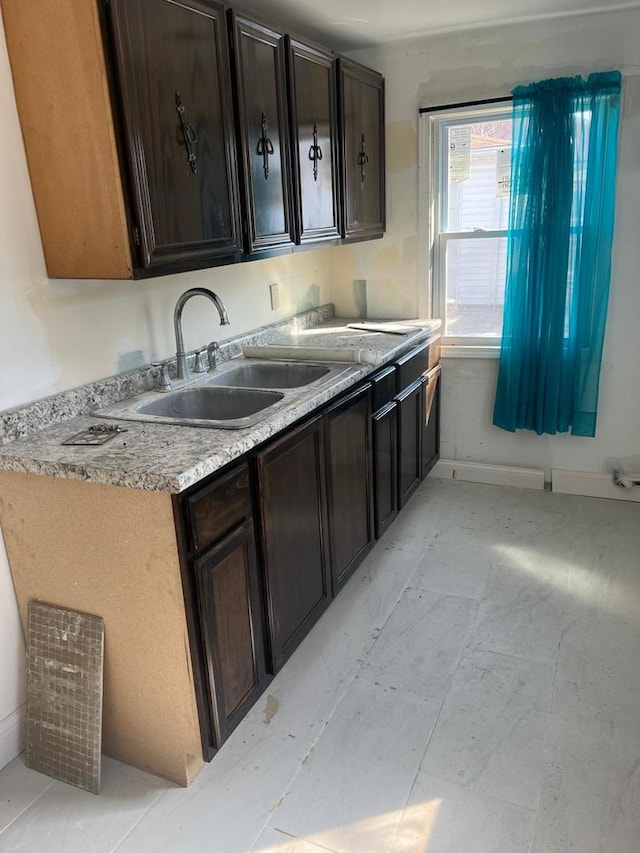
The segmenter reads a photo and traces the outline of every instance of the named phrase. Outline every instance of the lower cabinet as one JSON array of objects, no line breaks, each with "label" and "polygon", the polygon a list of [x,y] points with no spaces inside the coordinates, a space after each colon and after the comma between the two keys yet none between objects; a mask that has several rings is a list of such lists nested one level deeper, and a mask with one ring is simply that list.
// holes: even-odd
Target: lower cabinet
[{"label": "lower cabinet", "polygon": [[438,457],[439,425],[439,364],[428,364],[429,347],[422,344],[301,424],[293,428],[179,498],[185,598],[199,712],[205,757],[211,758],[264,689],[270,679],[286,662],[373,546],[374,539],[382,536]]},{"label": "lower cabinet", "polygon": [[398,514],[398,466],[397,453],[398,405],[394,400],[374,414],[372,419],[373,439],[373,463],[375,537],[379,540]]},{"label": "lower cabinet", "polygon": [[207,677],[215,748],[219,747],[260,695],[268,680],[265,660],[263,611],[253,523],[247,520],[192,564],[195,577]]},{"label": "lower cabinet", "polygon": [[422,477],[422,461],[421,457],[423,424],[423,379],[419,379],[397,395],[398,415],[398,502],[400,510],[420,484]]},{"label": "lower cabinet", "polygon": [[273,671],[278,671],[327,607],[331,597],[327,537],[323,434],[323,419],[319,417],[270,444],[267,449],[257,454],[256,460],[261,528],[260,532],[271,656]]},{"label": "lower cabinet", "polygon": [[367,386],[350,394],[325,413],[326,433],[328,518],[332,583],[334,596],[341,589],[371,548],[374,539],[372,505],[371,426],[371,386]]}]

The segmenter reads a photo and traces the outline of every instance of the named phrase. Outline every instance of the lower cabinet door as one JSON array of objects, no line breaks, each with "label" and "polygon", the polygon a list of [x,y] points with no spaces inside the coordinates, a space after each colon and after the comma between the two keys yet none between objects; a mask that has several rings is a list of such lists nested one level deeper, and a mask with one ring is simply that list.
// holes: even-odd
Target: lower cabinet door
[{"label": "lower cabinet door", "polygon": [[377,539],[381,537],[398,514],[398,475],[397,452],[397,415],[398,403],[392,402],[374,414],[372,419],[373,431],[373,463],[375,535]]},{"label": "lower cabinet door", "polygon": [[329,604],[331,593],[326,536],[324,461],[322,418],[317,418],[271,444],[256,456],[257,463],[261,532],[261,542],[267,600],[268,630],[273,671],[277,671],[300,643]]},{"label": "lower cabinet door", "polygon": [[332,581],[334,596],[341,589],[371,548],[373,541],[371,437],[371,386],[366,386],[348,396],[326,412],[328,518]]},{"label": "lower cabinet door", "polygon": [[398,503],[400,510],[419,485],[422,477],[422,463],[421,454],[423,423],[423,397],[422,388],[423,382],[422,377],[400,393],[396,399],[398,406]]},{"label": "lower cabinet door", "polygon": [[253,523],[249,520],[235,530],[194,563],[199,608],[211,704],[214,741],[216,748],[220,746],[260,695],[268,680],[265,657],[264,626]]},{"label": "lower cabinet door", "polygon": [[428,372],[424,380],[423,391],[423,424],[422,447],[422,476],[425,477],[438,460],[439,456],[440,422],[440,382],[441,368],[439,364]]}]

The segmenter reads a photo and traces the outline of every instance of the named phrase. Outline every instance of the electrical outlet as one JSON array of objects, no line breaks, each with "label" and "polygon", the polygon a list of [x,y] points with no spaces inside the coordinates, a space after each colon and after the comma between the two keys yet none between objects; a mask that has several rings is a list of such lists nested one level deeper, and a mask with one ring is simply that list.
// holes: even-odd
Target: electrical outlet
[{"label": "electrical outlet", "polygon": [[279,285],[276,283],[272,283],[269,287],[270,292],[271,308],[272,310],[276,310],[280,307],[279,289]]}]

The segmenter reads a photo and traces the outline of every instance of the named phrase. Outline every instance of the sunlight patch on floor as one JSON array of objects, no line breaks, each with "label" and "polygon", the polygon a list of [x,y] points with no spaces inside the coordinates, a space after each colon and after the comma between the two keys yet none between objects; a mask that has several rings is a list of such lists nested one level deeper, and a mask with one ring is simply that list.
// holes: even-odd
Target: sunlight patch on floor
[{"label": "sunlight patch on floor", "polygon": [[[549,566],[545,572],[544,577],[540,578],[540,566],[550,560],[549,556],[538,552],[534,546],[520,545],[514,546],[501,544],[494,546],[494,551],[498,551],[503,556],[498,560],[499,564],[522,571],[533,578],[537,578],[546,584],[550,584],[561,590],[565,588],[569,573],[581,568],[574,563],[553,557],[554,572],[549,571]],[[575,591],[582,598],[584,594],[587,599],[590,594],[586,589],[586,583],[578,584],[579,588]],[[582,568],[585,583],[587,574],[590,578],[593,573]]]},{"label": "sunlight patch on floor", "polygon": [[[333,853],[338,849],[358,850],[373,853],[428,853],[429,844],[442,802],[439,798],[383,814],[373,816],[343,827],[337,827],[306,835],[302,838],[293,836],[278,827],[274,831],[282,835],[282,841],[270,844],[266,847],[255,848],[255,853],[312,853],[326,851]],[[338,847],[331,846],[331,838],[339,840]]]}]

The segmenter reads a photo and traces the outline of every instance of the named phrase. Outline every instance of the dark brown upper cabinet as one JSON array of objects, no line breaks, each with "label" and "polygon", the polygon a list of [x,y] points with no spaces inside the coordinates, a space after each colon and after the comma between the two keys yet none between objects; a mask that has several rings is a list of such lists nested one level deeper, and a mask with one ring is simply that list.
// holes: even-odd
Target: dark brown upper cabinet
[{"label": "dark brown upper cabinet", "polygon": [[335,72],[335,57],[329,52],[296,39],[287,37],[288,74],[292,138],[292,163],[294,198],[295,238],[297,245],[339,238],[340,234],[338,189],[338,169],[337,94]]},{"label": "dark brown upper cabinet", "polygon": [[233,47],[237,100],[238,140],[241,153],[241,173],[244,190],[246,240],[245,251],[250,255],[282,249],[291,249],[293,238],[291,195],[288,104],[287,99],[285,38],[282,33],[230,11],[229,16]]},{"label": "dark brown upper cabinet", "polygon": [[51,278],[134,279],[258,258],[316,245],[378,237],[384,232],[384,96],[382,77],[348,60],[335,61],[329,52],[233,13],[228,14],[217,0],[0,0],[17,104],[48,274]]},{"label": "dark brown upper cabinet", "polygon": [[121,101],[126,155],[132,189],[134,242],[138,248],[140,266],[147,270],[207,266],[221,258],[231,259],[242,252],[242,239],[225,11],[223,5],[212,0],[111,0],[109,5]]},{"label": "dark brown upper cabinet", "polygon": [[340,58],[338,62],[338,82],[341,142],[341,171],[343,211],[342,236],[348,240],[359,240],[383,236],[385,228],[385,161],[384,128],[384,78],[372,70],[351,61]]}]

